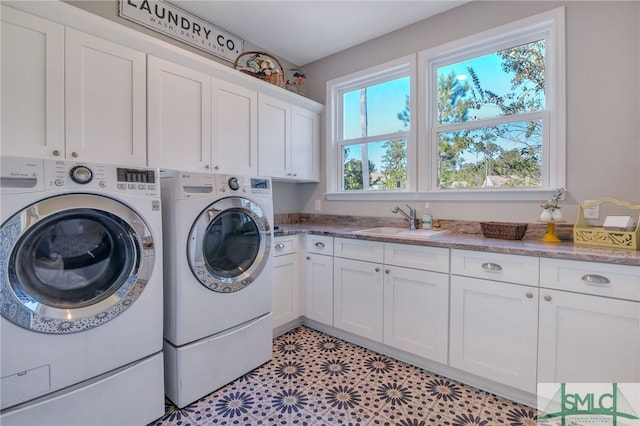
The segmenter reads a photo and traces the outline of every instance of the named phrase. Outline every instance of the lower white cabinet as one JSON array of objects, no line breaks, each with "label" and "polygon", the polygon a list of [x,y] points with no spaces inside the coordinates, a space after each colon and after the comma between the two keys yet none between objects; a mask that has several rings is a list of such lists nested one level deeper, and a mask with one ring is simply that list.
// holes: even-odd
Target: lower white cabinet
[{"label": "lower white cabinet", "polygon": [[532,393],[536,392],[537,333],[538,307],[538,289],[534,287],[451,275],[450,311],[449,362],[451,366],[488,379]]},{"label": "lower white cabinet", "polygon": [[298,245],[298,235],[278,237],[274,239],[273,276],[273,296],[272,309],[273,329],[300,318],[299,274]]},{"label": "lower white cabinet", "polygon": [[384,286],[384,344],[445,364],[447,363],[448,325],[448,304],[449,278],[448,274],[385,265]]},{"label": "lower white cabinet", "polygon": [[595,296],[552,290],[542,289],[540,307],[538,369],[538,381],[545,383],[579,382],[628,383],[640,383],[640,330],[639,323],[640,305],[636,302],[603,298]]},{"label": "lower white cabinet", "polygon": [[333,237],[321,236],[309,234],[305,236],[305,256],[304,265],[305,293],[304,298],[305,302],[304,313],[305,317],[333,327],[333,314],[334,310],[333,289]]},{"label": "lower white cabinet", "polygon": [[425,358],[446,364],[448,351],[449,249],[401,244],[384,243],[384,315],[383,342],[388,345]]},{"label": "lower white cabinet", "polygon": [[334,326],[338,328],[381,343],[383,339],[383,281],[382,264],[336,257],[334,261]]},{"label": "lower white cabinet", "polygon": [[564,382],[615,382],[640,383],[640,267],[551,259],[541,259],[538,368],[538,381],[543,382],[559,383]]}]

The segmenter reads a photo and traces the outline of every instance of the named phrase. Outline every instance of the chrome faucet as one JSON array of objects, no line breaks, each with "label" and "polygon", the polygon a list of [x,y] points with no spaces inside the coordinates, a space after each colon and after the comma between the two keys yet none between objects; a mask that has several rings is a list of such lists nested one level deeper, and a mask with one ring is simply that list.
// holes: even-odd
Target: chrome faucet
[{"label": "chrome faucet", "polygon": [[409,209],[409,215],[398,206],[393,207],[391,211],[393,212],[391,213],[399,213],[409,220],[410,224],[410,230],[416,230],[416,209],[407,204],[407,206]]}]

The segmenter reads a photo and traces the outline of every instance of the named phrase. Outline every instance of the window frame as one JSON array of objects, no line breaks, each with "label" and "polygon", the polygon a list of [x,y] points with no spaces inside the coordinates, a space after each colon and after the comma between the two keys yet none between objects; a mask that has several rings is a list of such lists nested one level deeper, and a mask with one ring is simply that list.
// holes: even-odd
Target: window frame
[{"label": "window frame", "polygon": [[[326,199],[331,200],[411,201],[429,200],[438,201],[526,201],[543,199],[556,193],[556,188],[566,187],[566,101],[565,8],[561,7],[509,23],[382,64],[327,81],[326,86]],[[501,49],[518,45],[518,40],[530,40],[535,35],[544,35],[546,56],[545,69],[545,102],[543,134],[543,158],[542,162],[543,184],[539,187],[511,187],[467,189],[437,189],[437,145],[434,141],[434,128],[428,118],[431,108],[428,102],[431,93],[438,93],[434,85],[436,77],[431,78],[433,63],[474,51],[474,56],[481,56],[482,52],[491,53]],[[342,104],[341,93],[356,88],[398,78],[403,68],[410,79],[410,131],[407,137],[407,186],[405,190],[394,191],[384,190],[341,190],[342,174],[342,145],[338,142],[341,136]]]},{"label": "window frame", "polygon": [[[561,7],[510,23],[442,45],[418,53],[418,66],[419,108],[422,112],[420,126],[418,170],[418,189],[432,200],[532,200],[553,193],[557,187],[566,187],[566,144],[565,23],[564,8]],[[437,127],[434,123],[435,114],[431,114],[437,101],[437,67],[492,53],[542,38],[545,38],[545,108],[542,112],[524,114],[517,116],[522,118],[541,117],[543,121],[542,146],[542,184],[538,187],[465,188],[437,189],[438,170],[437,165]]]},{"label": "window frame", "polygon": [[[326,160],[327,199],[387,199],[391,195],[395,195],[398,200],[405,199],[408,195],[416,192],[416,169],[417,165],[416,130],[416,120],[414,112],[417,104],[416,97],[416,55],[413,54],[341,77],[327,81],[327,112],[326,116],[327,142]],[[409,130],[385,135],[378,135],[371,137],[360,138],[361,143],[371,142],[367,139],[383,140],[389,136],[396,136],[401,133],[406,138],[407,162],[407,188],[398,191],[388,190],[342,190],[343,175],[343,146],[353,145],[354,139],[343,140],[343,118],[342,95],[347,92],[397,79],[406,76],[410,78],[409,93],[409,105],[411,112]]]}]

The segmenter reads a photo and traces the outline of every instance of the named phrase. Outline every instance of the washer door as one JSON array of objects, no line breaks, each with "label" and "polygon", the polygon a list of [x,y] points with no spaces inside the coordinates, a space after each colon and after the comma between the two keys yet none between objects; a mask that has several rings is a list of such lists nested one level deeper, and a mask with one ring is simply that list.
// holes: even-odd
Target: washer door
[{"label": "washer door", "polygon": [[268,259],[271,242],[271,232],[269,222],[258,205],[247,199],[239,197],[230,197],[218,200],[201,212],[192,227],[188,237],[187,257],[191,270],[200,283],[213,291],[229,293],[241,290],[251,284],[262,270]]},{"label": "washer door", "polygon": [[87,194],[68,194],[42,200],[17,213],[3,224],[0,233],[2,252],[0,256],[0,291],[2,316],[17,325],[31,330],[48,333],[70,333],[94,328],[114,318],[127,309],[140,295],[151,274],[154,262],[153,238],[144,220],[129,207],[111,198]]}]

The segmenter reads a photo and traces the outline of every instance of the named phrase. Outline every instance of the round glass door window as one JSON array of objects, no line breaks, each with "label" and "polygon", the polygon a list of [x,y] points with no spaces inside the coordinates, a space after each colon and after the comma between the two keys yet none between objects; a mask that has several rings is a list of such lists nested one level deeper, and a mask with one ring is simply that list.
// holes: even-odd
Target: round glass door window
[{"label": "round glass door window", "polygon": [[237,197],[231,197],[222,199],[211,205],[200,214],[191,229],[188,242],[187,255],[192,272],[201,284],[214,291],[227,293],[241,290],[251,284],[262,270],[267,260],[271,241],[271,234],[269,222],[258,205],[246,199]]},{"label": "round glass door window", "polygon": [[[123,204],[105,197],[83,194],[70,194],[41,201],[9,219],[0,230],[3,246],[8,247],[7,255],[0,259],[3,272],[1,277],[2,315],[21,327],[48,333],[69,333],[93,328],[115,317],[129,307],[142,291],[152,269],[142,264],[153,260],[153,247],[151,235],[143,220],[132,210]],[[75,207],[63,209],[63,205]]]}]

